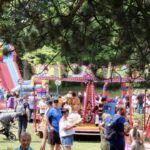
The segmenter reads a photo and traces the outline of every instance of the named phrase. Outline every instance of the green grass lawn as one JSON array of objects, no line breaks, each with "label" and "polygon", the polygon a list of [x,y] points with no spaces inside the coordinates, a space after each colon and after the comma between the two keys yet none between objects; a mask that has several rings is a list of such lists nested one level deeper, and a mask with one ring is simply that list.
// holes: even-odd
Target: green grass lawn
[{"label": "green grass lawn", "polygon": [[[75,141],[73,146],[73,150],[86,150],[84,149],[89,150],[100,150],[100,142],[98,141]],[[32,141],[31,146],[34,150],[39,150],[40,148],[41,143],[41,139],[36,135],[34,129],[33,124],[29,124],[27,129],[28,130],[26,131],[30,133],[32,137]],[[6,149],[10,148],[14,150],[14,148],[18,147],[20,144],[18,140],[17,140],[14,142],[8,141],[4,135],[0,134],[0,150],[8,150]],[[143,117],[143,115],[135,114],[133,114],[133,118],[136,119],[142,119]],[[17,136],[17,131],[16,129],[12,129],[13,133],[15,133]],[[47,143],[46,150],[50,150],[48,148],[48,144]],[[148,142],[150,142],[150,140],[148,139],[145,140]],[[92,140],[92,137],[91,138]]]},{"label": "green grass lawn", "polygon": [[[73,146],[73,150],[86,150],[84,149],[89,150],[100,150],[100,144],[99,142],[91,141],[92,142],[88,141],[75,141]],[[35,134],[33,125],[31,124],[29,124],[27,131],[28,132],[30,133],[32,137],[32,141],[31,146],[34,150],[40,150],[41,139]],[[6,140],[6,139],[4,135],[0,134],[0,150],[7,150],[7,148],[12,148],[14,150],[14,148],[18,147],[20,144],[18,140],[17,140],[14,142],[13,142]],[[13,134],[14,132],[17,136],[17,130],[15,129],[11,131],[13,131]],[[48,143],[46,149],[46,150],[50,150],[48,148]]]}]

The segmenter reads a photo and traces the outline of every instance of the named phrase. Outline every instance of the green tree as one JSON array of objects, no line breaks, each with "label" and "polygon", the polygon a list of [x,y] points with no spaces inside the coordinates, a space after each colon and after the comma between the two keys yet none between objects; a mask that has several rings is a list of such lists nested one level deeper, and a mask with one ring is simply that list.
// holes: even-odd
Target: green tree
[{"label": "green tree", "polygon": [[44,46],[50,46],[58,52],[61,51],[60,55],[68,62],[75,62],[81,64],[88,64],[93,63],[98,66],[103,65],[107,65],[109,61],[114,65],[118,64],[129,63],[131,67],[135,67],[140,70],[144,70],[146,64],[150,64],[150,10],[150,4],[149,0],[77,0],[10,0],[6,1],[2,0],[0,2],[2,7],[0,9],[1,14],[0,23],[1,23],[0,32],[1,37],[7,41],[14,43],[17,48],[19,56],[21,57],[26,53],[43,47]]}]

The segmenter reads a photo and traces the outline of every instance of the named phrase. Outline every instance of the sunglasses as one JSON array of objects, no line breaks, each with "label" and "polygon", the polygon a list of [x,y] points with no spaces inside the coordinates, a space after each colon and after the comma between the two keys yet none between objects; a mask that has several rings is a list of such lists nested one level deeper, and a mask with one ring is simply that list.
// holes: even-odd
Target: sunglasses
[{"label": "sunglasses", "polygon": [[69,114],[69,111],[62,111],[62,114]]}]

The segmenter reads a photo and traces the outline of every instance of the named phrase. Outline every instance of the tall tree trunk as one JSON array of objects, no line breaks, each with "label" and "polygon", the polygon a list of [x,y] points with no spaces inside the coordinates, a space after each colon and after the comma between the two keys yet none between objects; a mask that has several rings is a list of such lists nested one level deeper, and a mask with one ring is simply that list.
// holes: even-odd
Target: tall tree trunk
[{"label": "tall tree trunk", "polygon": [[23,79],[25,80],[29,80],[31,76],[31,68],[27,61],[24,60],[23,63]]}]

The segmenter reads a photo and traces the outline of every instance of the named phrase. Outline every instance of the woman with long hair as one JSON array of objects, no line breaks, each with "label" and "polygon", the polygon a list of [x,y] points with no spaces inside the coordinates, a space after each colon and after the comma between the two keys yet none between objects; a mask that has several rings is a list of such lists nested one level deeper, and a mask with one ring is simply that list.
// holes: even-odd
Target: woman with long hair
[{"label": "woman with long hair", "polygon": [[133,124],[133,128],[131,130],[129,135],[131,143],[131,150],[144,150],[145,149],[144,146],[144,137],[143,132],[140,128],[141,123],[138,119],[138,121],[135,121]]}]

